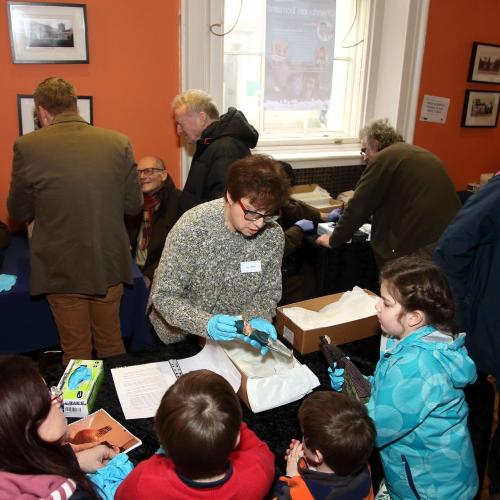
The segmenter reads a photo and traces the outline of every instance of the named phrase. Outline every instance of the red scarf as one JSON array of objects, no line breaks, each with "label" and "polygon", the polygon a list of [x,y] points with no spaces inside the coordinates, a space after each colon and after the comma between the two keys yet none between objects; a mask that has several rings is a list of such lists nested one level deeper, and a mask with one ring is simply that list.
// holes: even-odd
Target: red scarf
[{"label": "red scarf", "polygon": [[142,237],[139,244],[141,250],[144,250],[148,248],[151,236],[152,230],[152,224],[154,216],[154,213],[158,208],[160,204],[160,200],[156,193],[152,194],[144,194],[143,218]]}]

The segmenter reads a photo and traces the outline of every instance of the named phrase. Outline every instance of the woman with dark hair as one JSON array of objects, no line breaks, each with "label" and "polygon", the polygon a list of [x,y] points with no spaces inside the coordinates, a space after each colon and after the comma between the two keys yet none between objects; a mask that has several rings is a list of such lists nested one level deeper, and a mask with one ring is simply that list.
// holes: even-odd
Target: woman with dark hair
[{"label": "woman with dark hair", "polygon": [[32,361],[22,356],[14,355],[0,355],[0,440],[2,452],[0,454],[0,499],[23,498],[95,499],[100,498],[85,473],[95,472],[118,452],[102,445],[75,454],[69,444],[65,444],[67,429],[67,423],[61,408],[62,401],[60,392],[55,388],[49,389]]},{"label": "woman with dark hair", "polygon": [[[237,333],[235,322],[242,316],[256,329],[264,331],[276,339],[276,332],[270,321],[281,296],[281,266],[284,244],[283,230],[276,222],[280,209],[289,197],[289,182],[277,161],[262,155],[251,155],[238,160],[230,166],[224,197],[198,206],[185,213],[169,233],[151,290],[152,311],[150,318],[157,333],[163,342],[170,343],[181,340],[189,333],[220,341],[232,340],[238,336],[248,338]],[[260,348],[256,341],[252,346]]]}]

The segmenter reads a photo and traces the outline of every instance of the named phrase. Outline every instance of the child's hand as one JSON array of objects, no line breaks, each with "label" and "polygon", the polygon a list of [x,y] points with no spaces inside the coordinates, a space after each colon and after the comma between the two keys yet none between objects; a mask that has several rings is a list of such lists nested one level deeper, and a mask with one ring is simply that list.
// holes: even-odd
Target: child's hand
[{"label": "child's hand", "polygon": [[286,475],[290,477],[297,476],[299,474],[298,469],[298,463],[299,459],[303,457],[303,446],[301,442],[297,440],[292,440],[291,444],[286,454],[287,465],[286,468]]},{"label": "child's hand", "polygon": [[115,456],[119,453],[119,448],[115,447],[111,448],[103,444],[101,444],[93,448],[81,451],[76,454],[80,467],[85,473],[93,473],[104,466]]},{"label": "child's hand", "polygon": [[292,439],[287,450],[286,450],[284,458],[286,462],[287,459],[288,461],[288,455],[289,455],[291,451],[297,443],[300,443],[300,441],[296,439]]}]

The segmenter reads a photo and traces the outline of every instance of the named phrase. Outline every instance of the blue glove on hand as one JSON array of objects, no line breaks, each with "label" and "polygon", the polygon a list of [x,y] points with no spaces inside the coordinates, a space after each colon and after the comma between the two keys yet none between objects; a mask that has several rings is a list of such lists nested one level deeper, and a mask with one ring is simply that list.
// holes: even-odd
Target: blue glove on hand
[{"label": "blue glove on hand", "polygon": [[334,363],[334,370],[329,366],[328,371],[332,389],[340,393],[344,384],[344,368],[336,368],[336,363]]},{"label": "blue glove on hand", "polygon": [[342,209],[339,208],[335,208],[337,209],[333,209],[328,215],[327,218],[327,222],[337,222],[340,218],[342,214]]},{"label": "blue glove on hand", "polygon": [[[267,320],[263,318],[257,317],[250,320],[249,323],[253,329],[262,331],[268,333],[271,338],[275,340],[277,339],[277,333],[274,326]],[[260,350],[262,357],[268,353],[269,349],[268,347],[262,345],[258,342],[252,339],[247,336],[243,336],[245,341],[249,343],[253,347]]]},{"label": "blue glove on hand", "polygon": [[307,219],[302,219],[298,221],[293,225],[296,225],[301,228],[304,232],[311,231],[314,229],[314,225],[312,221]]},{"label": "blue glove on hand", "polygon": [[207,330],[208,336],[214,340],[219,341],[229,341],[235,339],[237,330],[235,323],[239,318],[235,316],[231,316],[222,314],[216,314],[210,318],[207,324]]},{"label": "blue glove on hand", "polygon": [[16,282],[17,278],[18,277],[14,275],[0,274],[0,292],[5,291],[9,291],[13,287]]}]

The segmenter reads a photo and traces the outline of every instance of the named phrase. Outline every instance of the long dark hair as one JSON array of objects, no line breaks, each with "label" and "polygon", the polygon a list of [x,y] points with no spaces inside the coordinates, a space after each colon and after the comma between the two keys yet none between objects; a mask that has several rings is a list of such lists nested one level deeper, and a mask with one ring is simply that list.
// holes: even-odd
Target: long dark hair
[{"label": "long dark hair", "polygon": [[0,456],[0,470],[17,474],[52,474],[73,479],[81,489],[87,491],[91,498],[98,498],[91,482],[80,468],[75,456],[60,442],[45,442],[38,436],[38,428],[48,415],[52,404],[47,386],[38,371],[34,363],[28,358],[17,355],[0,355],[0,441],[2,449]]}]

